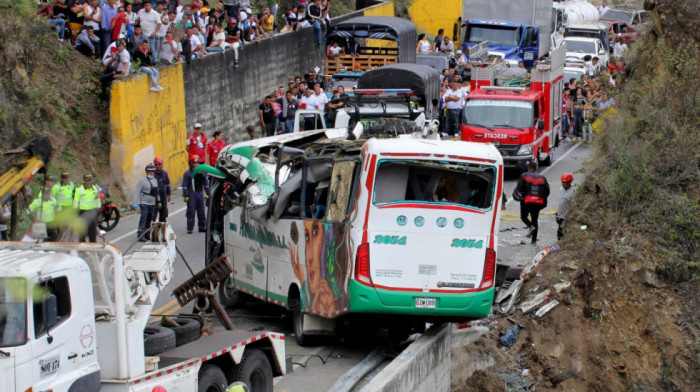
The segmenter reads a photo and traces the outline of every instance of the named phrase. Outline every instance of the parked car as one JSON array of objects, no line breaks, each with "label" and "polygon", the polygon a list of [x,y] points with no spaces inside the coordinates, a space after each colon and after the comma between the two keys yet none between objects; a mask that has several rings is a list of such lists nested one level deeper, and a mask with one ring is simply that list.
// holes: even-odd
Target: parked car
[{"label": "parked car", "polygon": [[639,35],[639,31],[638,31],[632,27],[626,22],[622,20],[602,20],[599,22],[608,26],[607,35],[611,42],[615,42],[618,37],[622,37],[625,44],[630,45]]},{"label": "parked car", "polygon": [[567,47],[567,51],[566,55],[567,59],[572,58],[582,60],[587,55],[591,55],[591,57],[599,57],[599,66],[606,67],[609,61],[609,53],[604,47],[599,38],[575,37],[566,37],[565,42]]},{"label": "parked car", "polygon": [[611,9],[606,12],[601,19],[601,21],[606,20],[622,20],[639,31],[643,30],[650,18],[650,14],[648,11],[639,9],[625,9],[620,8],[616,9]]}]

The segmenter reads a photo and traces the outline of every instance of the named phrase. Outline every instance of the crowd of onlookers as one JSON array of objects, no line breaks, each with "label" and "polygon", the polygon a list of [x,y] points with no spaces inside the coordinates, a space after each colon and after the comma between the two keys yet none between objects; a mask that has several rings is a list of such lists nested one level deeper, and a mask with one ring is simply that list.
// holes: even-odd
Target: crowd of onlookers
[{"label": "crowd of onlookers", "polygon": [[330,27],[329,0],[298,0],[292,5],[286,6],[284,13],[279,13],[279,0],[259,10],[253,10],[249,0],[208,0],[183,0],[153,0],[47,0],[40,3],[37,13],[46,17],[62,41],[69,41],[81,54],[101,59],[105,68],[105,75],[102,80],[104,94],[114,77],[128,75],[132,70],[147,73],[151,80],[151,91],[157,92],[163,89],[158,82],[158,68],[163,65],[200,59],[211,53],[233,50],[234,56],[233,68],[238,66],[239,52],[247,45],[280,33],[290,32],[306,26],[314,26],[317,46],[321,46],[324,32]]}]

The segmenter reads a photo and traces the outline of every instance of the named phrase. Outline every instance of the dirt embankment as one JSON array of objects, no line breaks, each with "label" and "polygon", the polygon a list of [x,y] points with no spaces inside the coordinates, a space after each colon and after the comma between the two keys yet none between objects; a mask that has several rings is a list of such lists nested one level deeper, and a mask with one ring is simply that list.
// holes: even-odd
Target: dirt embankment
[{"label": "dirt embankment", "polygon": [[[597,136],[594,160],[585,167],[587,176],[576,195],[564,238],[559,244],[560,250],[551,253],[528,275],[520,293],[521,302],[548,289],[559,304],[542,317],[517,310],[508,317],[497,317],[491,321],[491,333],[483,338],[481,352],[496,352],[501,359],[484,373],[478,373],[454,390],[503,390],[507,390],[646,391],[693,391],[700,385],[700,278],[698,253],[700,234],[700,194],[698,169],[700,161],[700,98],[697,67],[700,56],[700,11],[695,0],[660,0],[645,2],[655,18],[642,40],[635,45],[629,63],[632,72],[625,82],[615,118],[608,121],[603,132]],[[516,321],[523,326],[518,341],[511,347],[503,348],[498,338]],[[569,287],[557,292],[554,285],[571,282]]]}]

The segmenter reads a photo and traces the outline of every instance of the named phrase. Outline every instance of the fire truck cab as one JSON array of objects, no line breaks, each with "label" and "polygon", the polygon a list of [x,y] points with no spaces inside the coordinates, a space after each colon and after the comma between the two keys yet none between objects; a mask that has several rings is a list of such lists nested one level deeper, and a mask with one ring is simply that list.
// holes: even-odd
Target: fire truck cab
[{"label": "fire truck cab", "polygon": [[507,67],[503,61],[486,64],[480,64],[477,59],[472,65],[472,91],[466,99],[461,122],[461,139],[465,141],[493,143],[499,150],[503,158],[505,167],[518,169],[524,171],[529,161],[536,161],[548,166],[553,160],[553,154],[561,139],[563,82],[563,71],[566,55],[566,48],[565,44],[553,51],[547,60],[538,64],[532,69],[529,87],[496,86],[495,82]]}]

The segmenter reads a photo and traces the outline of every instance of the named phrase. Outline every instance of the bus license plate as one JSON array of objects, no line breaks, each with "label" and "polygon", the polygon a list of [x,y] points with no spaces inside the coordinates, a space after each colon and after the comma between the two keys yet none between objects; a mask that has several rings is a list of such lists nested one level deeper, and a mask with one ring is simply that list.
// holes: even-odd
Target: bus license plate
[{"label": "bus license plate", "polygon": [[415,298],[415,308],[431,309],[435,309],[436,307],[436,299],[434,298]]}]

